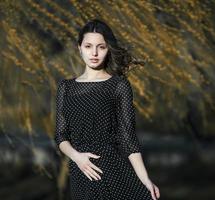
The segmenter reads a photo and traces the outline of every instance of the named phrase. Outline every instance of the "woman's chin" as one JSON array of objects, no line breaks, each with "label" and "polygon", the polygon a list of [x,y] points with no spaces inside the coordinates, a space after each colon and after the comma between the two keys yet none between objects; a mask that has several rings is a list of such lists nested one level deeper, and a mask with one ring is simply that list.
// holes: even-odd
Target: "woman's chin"
[{"label": "woman's chin", "polygon": [[101,63],[90,63],[87,65],[91,68],[97,68],[102,65],[101,64]]}]

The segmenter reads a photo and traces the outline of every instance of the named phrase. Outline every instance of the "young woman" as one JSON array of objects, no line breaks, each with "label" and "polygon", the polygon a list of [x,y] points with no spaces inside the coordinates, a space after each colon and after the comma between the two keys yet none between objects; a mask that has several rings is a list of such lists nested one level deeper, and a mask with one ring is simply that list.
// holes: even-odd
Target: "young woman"
[{"label": "young woman", "polygon": [[55,140],[57,145],[62,152],[70,158],[68,163],[70,176],[71,198],[73,200],[155,200],[160,197],[159,190],[157,186],[151,182],[144,165],[141,155],[140,146],[135,133],[135,112],[133,104],[133,92],[129,81],[125,75],[126,71],[132,62],[132,58],[126,49],[119,46],[118,42],[109,26],[100,20],[94,19],[86,24],[80,31],[78,41],[78,48],[86,66],[85,70],[81,76],[70,79],[63,79],[59,82],[56,97],[56,129]]}]

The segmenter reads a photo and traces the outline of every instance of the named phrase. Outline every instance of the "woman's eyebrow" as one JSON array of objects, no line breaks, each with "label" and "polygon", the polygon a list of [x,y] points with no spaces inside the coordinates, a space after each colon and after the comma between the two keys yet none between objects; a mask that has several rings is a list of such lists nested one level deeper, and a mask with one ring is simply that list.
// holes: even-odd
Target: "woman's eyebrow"
[{"label": "woman's eyebrow", "polygon": [[[103,45],[101,44],[106,45],[105,43],[101,43],[96,46],[101,45]],[[87,42],[84,44],[93,44],[88,42]]]}]

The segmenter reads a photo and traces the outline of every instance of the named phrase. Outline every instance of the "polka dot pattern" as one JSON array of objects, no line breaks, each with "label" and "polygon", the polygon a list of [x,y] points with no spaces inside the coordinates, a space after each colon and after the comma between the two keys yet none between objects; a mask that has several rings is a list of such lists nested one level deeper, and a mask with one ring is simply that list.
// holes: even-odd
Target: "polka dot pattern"
[{"label": "polka dot pattern", "polygon": [[70,180],[70,188],[71,200],[152,200],[150,192],[140,180],[129,162],[128,157],[131,153],[140,152],[140,146],[135,131],[135,111],[133,103],[133,94],[130,82],[126,78],[115,75],[105,81],[83,82],[78,82],[75,78],[69,79],[64,79],[59,82],[56,97],[56,122],[55,141],[58,148],[61,141],[69,141],[74,148],[80,152],[90,152],[102,156],[98,159],[90,158],[90,160],[104,172],[100,174],[101,180],[90,179],[80,170],[75,162],[70,159],[68,163]]}]

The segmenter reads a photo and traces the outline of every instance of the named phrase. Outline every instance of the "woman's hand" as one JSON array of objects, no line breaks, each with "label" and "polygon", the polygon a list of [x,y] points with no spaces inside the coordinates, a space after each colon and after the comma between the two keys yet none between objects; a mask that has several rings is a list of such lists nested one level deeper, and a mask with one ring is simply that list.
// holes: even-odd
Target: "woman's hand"
[{"label": "woman's hand", "polygon": [[147,179],[144,183],[144,184],[148,189],[151,193],[151,195],[153,199],[154,200],[156,200],[161,197],[160,196],[159,188],[153,183],[152,182],[150,179]]},{"label": "woman's hand", "polygon": [[81,171],[92,181],[92,177],[93,178],[96,180],[97,180],[101,179],[100,175],[98,173],[97,174],[95,170],[100,171],[98,172],[103,173],[102,170],[92,163],[89,159],[90,158],[94,158],[98,159],[100,156],[94,154],[89,152],[79,152],[74,161],[78,166]]}]

